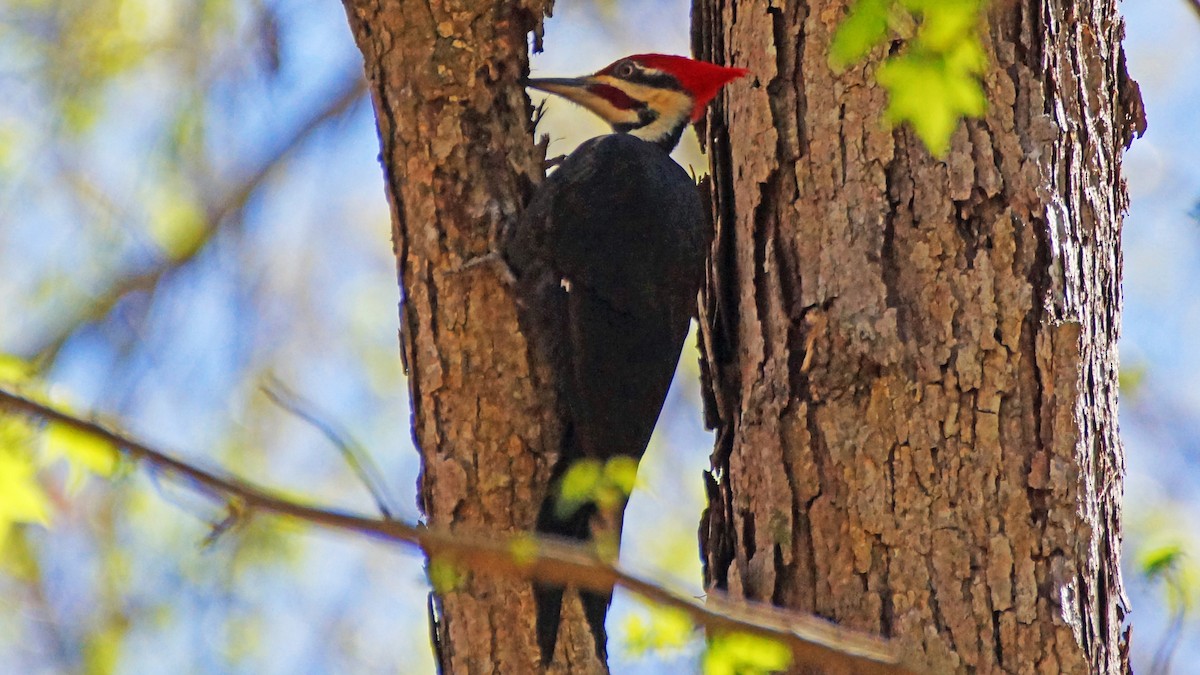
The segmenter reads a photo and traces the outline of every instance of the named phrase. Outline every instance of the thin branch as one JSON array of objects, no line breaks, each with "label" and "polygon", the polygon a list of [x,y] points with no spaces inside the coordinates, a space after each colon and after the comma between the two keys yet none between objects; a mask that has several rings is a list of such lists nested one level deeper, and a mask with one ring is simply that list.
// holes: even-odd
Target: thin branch
[{"label": "thin branch", "polygon": [[285,159],[302,146],[305,141],[328,122],[346,113],[366,92],[366,82],[360,75],[348,79],[332,99],[301,124],[275,147],[225,195],[205,210],[204,227],[191,248],[180,255],[166,258],[144,271],[127,275],[114,280],[95,300],[78,311],[61,330],[32,351],[36,360],[43,363],[52,362],[65,344],[82,326],[96,323],[106,318],[125,297],[140,291],[148,292],[156,288],[165,276],[195,260],[206,248],[230,217],[240,212],[263,182],[275,172]]},{"label": "thin branch", "polygon": [[304,400],[276,378],[272,376],[262,388],[263,393],[280,408],[307,423],[323,435],[333,445],[338,449],[344,460],[372,496],[378,509],[385,519],[391,519],[395,516],[389,506],[385,485],[380,472],[365,449],[352,438],[348,432],[337,427],[317,410],[313,404]]},{"label": "thin branch", "polygon": [[1197,16],[1197,18],[1200,18],[1200,0],[1186,0]]},{"label": "thin branch", "polygon": [[109,443],[131,458],[141,461],[213,498],[237,503],[242,508],[291,517],[324,527],[363,534],[377,539],[419,546],[430,557],[456,564],[472,571],[574,586],[600,593],[609,593],[618,584],[655,604],[680,610],[698,624],[713,632],[744,632],[789,645],[798,664],[819,665],[867,675],[894,675],[917,672],[902,662],[890,641],[842,628],[817,617],[801,615],[760,604],[735,601],[710,593],[704,605],[601,561],[583,545],[530,534],[482,536],[462,531],[411,525],[396,520],[377,520],[338,510],[313,507],[293,502],[239,478],[201,469],[104,427],[0,388],[0,408],[69,427]]}]

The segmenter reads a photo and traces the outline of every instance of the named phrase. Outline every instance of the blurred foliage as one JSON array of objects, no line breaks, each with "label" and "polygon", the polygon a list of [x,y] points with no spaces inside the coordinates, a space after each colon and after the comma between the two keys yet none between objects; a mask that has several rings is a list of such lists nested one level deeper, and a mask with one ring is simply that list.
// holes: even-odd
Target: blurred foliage
[{"label": "blurred foliage", "polygon": [[427,573],[431,587],[437,592],[443,594],[458,590],[467,580],[467,573],[457,562],[441,557],[432,557],[427,565]]},{"label": "blurred foliage", "polygon": [[[785,644],[760,636],[737,632],[721,632],[709,637],[701,659],[701,672],[705,675],[762,675],[787,670],[792,661],[792,653]],[[628,617],[623,626],[627,648],[634,657],[683,650],[696,638],[697,627],[686,614],[674,608],[643,604],[640,611]]]},{"label": "blurred foliage", "polygon": [[[616,516],[624,508],[636,482],[639,462],[631,457],[617,456],[603,463],[594,459],[577,460],[571,464],[558,484],[558,495],[554,505],[557,517],[565,519],[587,505],[594,505],[600,513],[605,514],[608,522],[621,522]],[[619,533],[605,529],[594,533],[590,542],[595,554],[603,560],[616,562],[620,551],[620,538]]]},{"label": "blurred foliage", "polygon": [[684,649],[695,638],[696,628],[691,619],[683,612],[673,608],[644,603],[640,603],[637,612],[631,613],[622,626],[627,649],[631,655],[639,657],[655,652]]},{"label": "blurred foliage", "polygon": [[1197,617],[1197,606],[1200,601],[1200,564],[1195,555],[1196,547],[1195,529],[1178,521],[1176,513],[1187,507],[1180,505],[1171,505],[1150,511],[1144,518],[1132,525],[1132,548],[1140,581],[1151,589],[1167,612],[1168,618],[1166,628],[1154,638],[1153,656],[1146,671],[1154,675],[1165,675],[1172,672],[1171,661],[1190,623],[1194,623]]},{"label": "blurred foliage", "polygon": [[[38,480],[36,460],[33,450],[36,432],[27,421],[20,417],[0,415],[0,554],[6,549],[13,529],[28,524],[49,525],[51,509],[49,498]],[[23,361],[13,356],[0,354],[0,382],[10,386],[26,384],[30,377],[30,367]]]},{"label": "blurred foliage", "polygon": [[1146,382],[1148,370],[1144,363],[1122,363],[1118,375],[1118,384],[1121,396],[1126,400],[1132,401],[1140,394]]},{"label": "blurred foliage", "polygon": [[560,482],[558,499],[555,505],[556,514],[561,518],[567,518],[586,505],[594,503],[601,512],[609,512],[623,507],[635,485],[638,467],[638,462],[631,457],[617,456],[602,463],[598,460],[586,459],[576,461],[568,468]]},{"label": "blurred foliage", "polygon": [[[393,445],[407,434],[379,411],[403,409],[403,382],[395,342],[396,291],[369,109],[363,105],[361,66],[340,7],[304,0],[14,0],[0,5],[0,244],[0,353],[0,382],[58,406],[122,420],[122,428],[183,454],[207,452],[203,460],[326,502],[355,492],[354,480],[322,438],[257,392],[270,371],[305,391],[335,391],[336,414],[376,445]],[[355,672],[364,660],[390,659],[423,671],[430,660],[422,635],[406,656],[366,639],[337,650],[303,635],[339,628],[345,602],[396,607],[398,595],[414,615],[423,615],[425,587],[414,564],[411,578],[360,573],[373,559],[335,543],[295,535],[307,530],[286,520],[249,520],[145,472],[125,472],[111,447],[58,425],[31,425],[19,417],[1,416],[0,435],[0,593],[14,601],[0,607],[0,660],[6,672],[47,672],[294,671],[299,665]],[[350,580],[333,583],[310,569],[338,559]],[[348,152],[364,160],[351,170],[330,160]],[[84,480],[89,475],[108,477],[115,485]],[[307,616],[300,628],[285,617]]]},{"label": "blurred foliage", "polygon": [[71,469],[69,488],[73,492],[78,490],[87,471],[102,477],[109,477],[115,472],[119,456],[116,448],[106,441],[59,423],[49,423],[42,436],[44,443],[44,457],[48,462],[62,457],[67,460]]},{"label": "blurred foliage", "polygon": [[526,533],[514,535],[509,547],[509,552],[516,564],[523,566],[527,566],[533,563],[538,553],[538,544],[536,539],[532,534]]},{"label": "blurred foliage", "polygon": [[34,458],[20,451],[19,445],[15,446],[9,444],[14,435],[6,422],[0,433],[4,435],[5,447],[0,452],[0,536],[6,540],[9,533],[14,526],[25,524],[49,525],[50,507],[49,498],[37,479],[37,472]]},{"label": "blurred foliage", "polygon": [[785,671],[790,665],[793,657],[786,645],[760,636],[737,632],[719,634],[711,639],[703,659],[703,671],[705,675],[757,675]]},{"label": "blurred foliage", "polygon": [[1189,612],[1194,608],[1200,589],[1200,571],[1188,553],[1185,545],[1178,541],[1169,541],[1146,547],[1138,552],[1137,556],[1141,574],[1150,582],[1162,582],[1165,587],[1166,594],[1165,601],[1172,611]]},{"label": "blurred foliage", "polygon": [[875,72],[876,80],[889,92],[889,105],[885,116],[890,123],[909,123],[933,155],[944,156],[962,117],[980,117],[986,112],[986,100],[980,80],[987,66],[987,56],[980,41],[979,28],[986,0],[857,0],[837,30],[831,45],[830,60],[835,69],[844,69],[886,43],[890,33],[903,43],[904,49],[887,57]]},{"label": "blurred foliage", "polygon": [[[49,527],[53,510],[51,496],[46,485],[47,478],[42,470],[62,459],[68,464],[70,475],[67,487],[69,492],[76,492],[86,472],[110,477],[116,468],[117,452],[109,443],[60,424],[50,423],[39,434],[37,427],[20,416],[0,414],[0,551],[4,548],[10,533],[15,527],[34,524]],[[49,402],[44,385],[36,379],[32,365],[14,356],[0,354],[0,384],[37,400]],[[37,441],[40,437],[44,442],[39,450]],[[55,404],[61,409],[65,408],[61,401]]]}]

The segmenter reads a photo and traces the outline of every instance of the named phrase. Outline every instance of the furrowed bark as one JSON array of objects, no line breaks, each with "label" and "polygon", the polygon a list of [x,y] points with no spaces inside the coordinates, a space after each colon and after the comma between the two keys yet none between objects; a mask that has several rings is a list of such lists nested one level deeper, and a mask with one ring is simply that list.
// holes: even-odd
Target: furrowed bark
[{"label": "furrowed bark", "polygon": [[1114,0],[993,2],[982,32],[991,63],[984,80],[990,111],[961,125],[945,160],[932,159],[909,129],[881,126],[886,94],[873,78],[884,50],[839,75],[828,67],[829,42],[849,3],[694,0],[694,48],[699,58],[750,68],[755,77],[733,83],[704,135],[713,163],[713,209],[716,233],[701,318],[709,421],[719,431],[701,535],[708,586],[808,612],[901,640],[907,657],[935,672],[1126,672],[1127,633],[1119,561],[1123,452],[1117,433],[1117,343],[1120,313],[1120,224],[1127,200],[1120,168],[1121,150],[1144,124],[1136,86],[1126,75],[1121,42],[1123,26]]},{"label": "furrowed bark", "polygon": [[[514,219],[543,174],[543,154],[532,144],[529,101],[518,81],[528,72],[528,35],[540,36],[542,17],[549,12],[552,0],[345,0],[350,26],[362,53],[376,113],[387,192],[392,214],[394,247],[402,290],[401,343],[410,383],[414,434],[422,459],[420,504],[430,523],[445,527],[505,532],[531,530],[558,446],[560,429],[544,374],[529,359],[502,264],[479,259],[489,253],[499,230]],[[465,580],[432,599],[434,643],[441,670],[447,673],[511,673],[539,671],[529,584],[485,575]],[[578,605],[570,594],[564,612],[567,618],[554,669],[588,673],[600,669]]]}]

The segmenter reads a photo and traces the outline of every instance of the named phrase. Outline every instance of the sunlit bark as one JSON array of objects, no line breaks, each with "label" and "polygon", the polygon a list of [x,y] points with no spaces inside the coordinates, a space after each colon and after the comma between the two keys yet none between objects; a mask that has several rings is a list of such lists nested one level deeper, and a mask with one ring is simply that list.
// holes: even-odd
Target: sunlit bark
[{"label": "sunlit bark", "polygon": [[709,587],[816,613],[850,626],[899,638],[909,656],[935,672],[1122,672],[1127,666],[1119,551],[1123,456],[1116,423],[1121,217],[1127,203],[1119,160],[1141,113],[1135,87],[1125,73],[1116,1],[993,3],[982,35],[991,63],[985,79],[989,113],[960,127],[945,160],[932,159],[911,132],[879,125],[887,98],[872,77],[884,51],[838,76],[827,63],[830,40],[846,2],[747,3],[734,0],[695,0],[695,33],[700,57],[751,69],[757,77],[733,84],[706,134],[714,165],[713,201],[717,227],[703,322],[711,422],[719,431],[702,534]]},{"label": "sunlit bark", "polygon": [[[518,328],[514,302],[500,265],[477,260],[490,252],[497,231],[517,214],[542,174],[543,158],[531,141],[529,102],[518,80],[527,72],[528,34],[538,31],[551,0],[481,0],[443,3],[402,0],[353,0],[345,3],[350,24],[363,56],[376,112],[387,193],[392,212],[394,246],[404,299],[401,311],[402,347],[409,375],[414,433],[422,457],[421,506],[430,522],[439,526],[506,532],[531,529],[558,445],[558,422],[544,377],[527,359],[526,341]],[[526,582],[471,576],[438,594],[433,603],[435,651],[443,671],[449,673],[526,673],[538,670],[531,595]],[[576,602],[566,604],[567,632],[560,642],[558,666],[575,673],[599,669]]]}]

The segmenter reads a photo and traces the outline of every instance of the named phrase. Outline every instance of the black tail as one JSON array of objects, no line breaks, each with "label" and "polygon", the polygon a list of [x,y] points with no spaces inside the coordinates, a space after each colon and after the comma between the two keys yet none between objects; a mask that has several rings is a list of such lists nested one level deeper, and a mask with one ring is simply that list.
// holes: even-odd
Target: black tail
[{"label": "black tail", "polygon": [[[591,539],[590,522],[595,511],[594,505],[584,505],[571,514],[561,518],[555,513],[558,494],[558,481],[555,480],[541,507],[536,528],[538,532],[586,542]],[[537,614],[536,619],[537,636],[543,665],[548,665],[553,659],[560,623],[564,587],[534,583],[534,596]],[[601,661],[606,661],[607,636],[605,626],[606,617],[611,597],[588,592],[580,592],[584,612],[594,639],[596,652]]]}]

